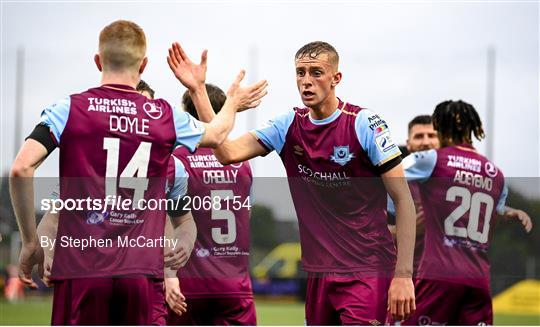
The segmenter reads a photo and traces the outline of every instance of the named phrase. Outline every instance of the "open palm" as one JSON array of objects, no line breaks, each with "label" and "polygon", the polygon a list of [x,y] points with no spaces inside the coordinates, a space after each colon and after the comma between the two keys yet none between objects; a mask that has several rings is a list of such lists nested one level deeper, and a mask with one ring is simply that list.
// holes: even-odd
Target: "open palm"
[{"label": "open palm", "polygon": [[174,42],[169,50],[169,54],[167,60],[169,66],[178,80],[187,88],[191,90],[205,84],[207,66],[207,50],[204,50],[201,56],[201,62],[198,64],[193,63],[186,54],[178,42]]}]

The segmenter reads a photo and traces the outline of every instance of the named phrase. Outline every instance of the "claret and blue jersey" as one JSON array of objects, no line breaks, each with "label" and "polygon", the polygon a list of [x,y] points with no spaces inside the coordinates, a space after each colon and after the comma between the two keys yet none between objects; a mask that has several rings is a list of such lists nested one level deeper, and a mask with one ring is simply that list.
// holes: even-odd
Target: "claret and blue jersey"
[{"label": "claret and blue jersey", "polygon": [[395,248],[386,223],[386,190],[379,175],[400,164],[400,152],[397,146],[393,143],[388,125],[381,116],[363,108],[340,101],[338,108],[332,115],[323,120],[315,120],[310,116],[308,108],[295,108],[271,121],[264,127],[254,131],[254,135],[269,152],[275,150],[280,156],[285,167],[299,223],[302,251],[303,268],[311,272],[344,272],[387,273],[395,268]]},{"label": "claret and blue jersey", "polygon": [[[164,199],[168,160],[176,144],[182,144],[191,151],[195,150],[204,133],[204,126],[188,114],[173,108],[165,101],[148,99],[129,86],[119,85],[104,85],[68,97],[46,108],[41,115],[41,124],[48,127],[60,151],[60,195],[62,199],[102,199],[111,194],[135,201],[139,199]],[[53,279],[92,277],[128,274],[138,274],[162,276],[163,260],[162,248],[117,247],[107,248],[87,248],[82,254],[79,249],[70,247],[58,247],[55,252],[56,259],[52,269]],[[156,239],[163,236],[165,217],[164,207],[160,210],[110,210],[105,215],[109,218],[94,224],[87,223],[86,216],[92,212],[61,211],[57,237],[68,236],[81,239],[92,237],[98,239],[109,238],[113,240],[118,236],[134,238],[141,235],[149,239]],[[174,187],[173,192],[179,195],[182,191]]]},{"label": "claret and blue jersey", "polygon": [[[425,249],[419,265],[418,277],[425,279],[452,281],[476,287],[489,288],[489,264],[487,253],[498,213],[503,215],[508,191],[502,172],[489,160],[480,154],[469,144],[461,144],[412,154],[403,160],[406,178],[412,181],[418,181],[425,217]],[[394,210],[390,204],[389,211]]]}]

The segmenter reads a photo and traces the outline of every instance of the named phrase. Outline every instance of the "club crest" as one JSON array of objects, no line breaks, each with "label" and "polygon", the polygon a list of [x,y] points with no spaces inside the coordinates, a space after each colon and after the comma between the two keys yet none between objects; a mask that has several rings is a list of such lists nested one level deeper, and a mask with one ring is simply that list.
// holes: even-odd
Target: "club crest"
[{"label": "club crest", "polygon": [[334,154],[330,156],[330,160],[335,162],[343,166],[347,163],[353,158],[354,158],[354,154],[350,153],[349,151],[349,147],[348,145],[346,146],[334,146]]}]

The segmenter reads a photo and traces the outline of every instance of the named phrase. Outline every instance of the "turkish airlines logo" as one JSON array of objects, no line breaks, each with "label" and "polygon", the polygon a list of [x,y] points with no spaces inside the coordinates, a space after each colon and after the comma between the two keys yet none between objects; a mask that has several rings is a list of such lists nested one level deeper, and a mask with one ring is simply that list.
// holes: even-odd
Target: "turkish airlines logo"
[{"label": "turkish airlines logo", "polygon": [[157,106],[153,103],[149,102],[145,102],[143,106],[143,109],[148,116],[153,119],[160,119],[163,113],[161,107]]},{"label": "turkish airlines logo", "polygon": [[488,161],[489,162],[486,162],[484,167],[485,171],[488,176],[493,178],[497,175],[498,171],[494,164]]}]

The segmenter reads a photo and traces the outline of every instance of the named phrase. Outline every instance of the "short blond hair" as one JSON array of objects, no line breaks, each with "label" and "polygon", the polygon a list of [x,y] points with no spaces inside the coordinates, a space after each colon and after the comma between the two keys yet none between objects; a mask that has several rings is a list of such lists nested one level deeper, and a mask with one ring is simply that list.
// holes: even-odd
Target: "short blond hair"
[{"label": "short blond hair", "polygon": [[102,66],[104,71],[115,71],[138,70],[140,65],[146,54],[146,37],[142,28],[132,22],[124,20],[118,20],[105,27],[101,32],[99,38],[99,52]]}]

